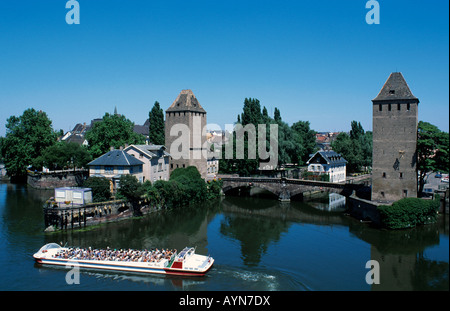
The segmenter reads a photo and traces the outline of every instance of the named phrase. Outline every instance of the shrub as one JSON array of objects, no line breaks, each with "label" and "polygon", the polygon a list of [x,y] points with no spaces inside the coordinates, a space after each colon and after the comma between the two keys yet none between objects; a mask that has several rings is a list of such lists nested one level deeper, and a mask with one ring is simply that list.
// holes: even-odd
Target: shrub
[{"label": "shrub", "polygon": [[436,222],[437,216],[437,211],[439,207],[439,199],[435,200],[425,200],[417,198],[405,198],[395,202],[391,205],[382,205],[377,208],[380,213],[382,225],[387,228],[392,229],[399,229],[413,227]]},{"label": "shrub", "polygon": [[83,186],[89,188],[92,190],[93,202],[102,202],[110,200],[111,196],[110,186],[110,182],[107,178],[101,177],[89,177],[86,181],[85,179]]},{"label": "shrub", "polygon": [[176,207],[190,204],[191,203],[200,202],[219,197],[221,190],[222,181],[212,181],[207,184],[202,178],[196,167],[190,166],[186,168],[177,168],[172,173],[169,181],[159,180],[152,184],[148,183],[144,183],[145,195],[153,204],[169,207]]}]

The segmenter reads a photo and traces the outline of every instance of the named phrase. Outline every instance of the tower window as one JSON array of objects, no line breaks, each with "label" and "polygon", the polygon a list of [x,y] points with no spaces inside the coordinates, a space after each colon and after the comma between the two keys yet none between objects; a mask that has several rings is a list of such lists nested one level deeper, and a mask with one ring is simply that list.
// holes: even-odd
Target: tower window
[{"label": "tower window", "polygon": [[407,111],[410,111],[410,103],[407,103]]},{"label": "tower window", "polygon": [[391,104],[388,104],[388,111],[391,111]]},{"label": "tower window", "polygon": [[397,105],[397,110],[401,111],[399,110],[401,110],[400,107],[401,107],[399,102]]},{"label": "tower window", "polygon": [[383,172],[382,177],[385,178],[386,178],[386,174],[387,173]]},{"label": "tower window", "polygon": [[379,111],[382,111],[382,104],[379,104]]},{"label": "tower window", "polygon": [[403,179],[403,173],[401,171],[399,174],[400,179]]},{"label": "tower window", "polygon": [[405,197],[406,198],[408,194],[408,190],[404,189],[406,190],[403,190],[403,197]]},{"label": "tower window", "polygon": [[385,198],[385,193],[383,191],[380,193],[382,198]]}]

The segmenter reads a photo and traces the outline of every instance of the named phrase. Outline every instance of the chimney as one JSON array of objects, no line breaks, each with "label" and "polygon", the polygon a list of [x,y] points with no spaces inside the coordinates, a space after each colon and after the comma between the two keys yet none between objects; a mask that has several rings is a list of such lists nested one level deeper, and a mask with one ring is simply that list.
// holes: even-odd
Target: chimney
[{"label": "chimney", "polygon": [[110,151],[113,151],[114,149],[114,147],[112,146],[110,146]]}]

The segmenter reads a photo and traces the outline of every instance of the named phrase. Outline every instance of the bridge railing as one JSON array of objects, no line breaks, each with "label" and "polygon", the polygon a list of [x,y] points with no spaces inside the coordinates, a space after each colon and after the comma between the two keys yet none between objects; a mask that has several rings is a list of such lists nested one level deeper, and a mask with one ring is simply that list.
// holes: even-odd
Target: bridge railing
[{"label": "bridge railing", "polygon": [[345,184],[319,181],[303,180],[298,179],[278,178],[268,178],[260,177],[262,178],[254,177],[224,177],[220,180],[224,181],[233,182],[262,183],[279,183],[294,184],[311,186],[318,187],[336,188],[341,189],[345,188]]}]

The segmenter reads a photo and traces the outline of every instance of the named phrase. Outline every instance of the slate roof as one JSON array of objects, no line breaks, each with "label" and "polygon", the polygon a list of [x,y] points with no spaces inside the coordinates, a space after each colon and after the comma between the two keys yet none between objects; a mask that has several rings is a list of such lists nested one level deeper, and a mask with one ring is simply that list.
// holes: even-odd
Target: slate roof
[{"label": "slate roof", "polygon": [[151,145],[131,145],[126,148],[125,147],[125,151],[133,147],[134,147],[147,154],[148,156],[153,157],[170,156],[170,154],[169,153],[165,151],[165,146],[161,145],[155,145],[149,144]]},{"label": "slate roof", "polygon": [[112,150],[94,160],[87,164],[89,166],[100,166],[104,165],[109,166],[126,166],[143,165],[144,163],[122,150]]},{"label": "slate roof", "polygon": [[182,90],[178,96],[172,104],[166,111],[166,112],[179,111],[189,111],[206,113],[206,112],[202,107],[191,90],[187,89],[188,90]]},{"label": "slate roof", "polygon": [[340,154],[335,152],[335,151],[330,150],[328,151],[318,151],[310,157],[310,159],[306,162],[307,164],[314,163],[320,163],[320,158],[319,161],[313,162],[313,159],[317,158],[319,155],[328,165],[346,164],[347,162]]},{"label": "slate roof", "polygon": [[376,98],[371,101],[379,101],[402,100],[414,100],[418,102],[418,98],[415,97],[412,93],[401,72],[392,72],[389,77],[383,86]]}]

